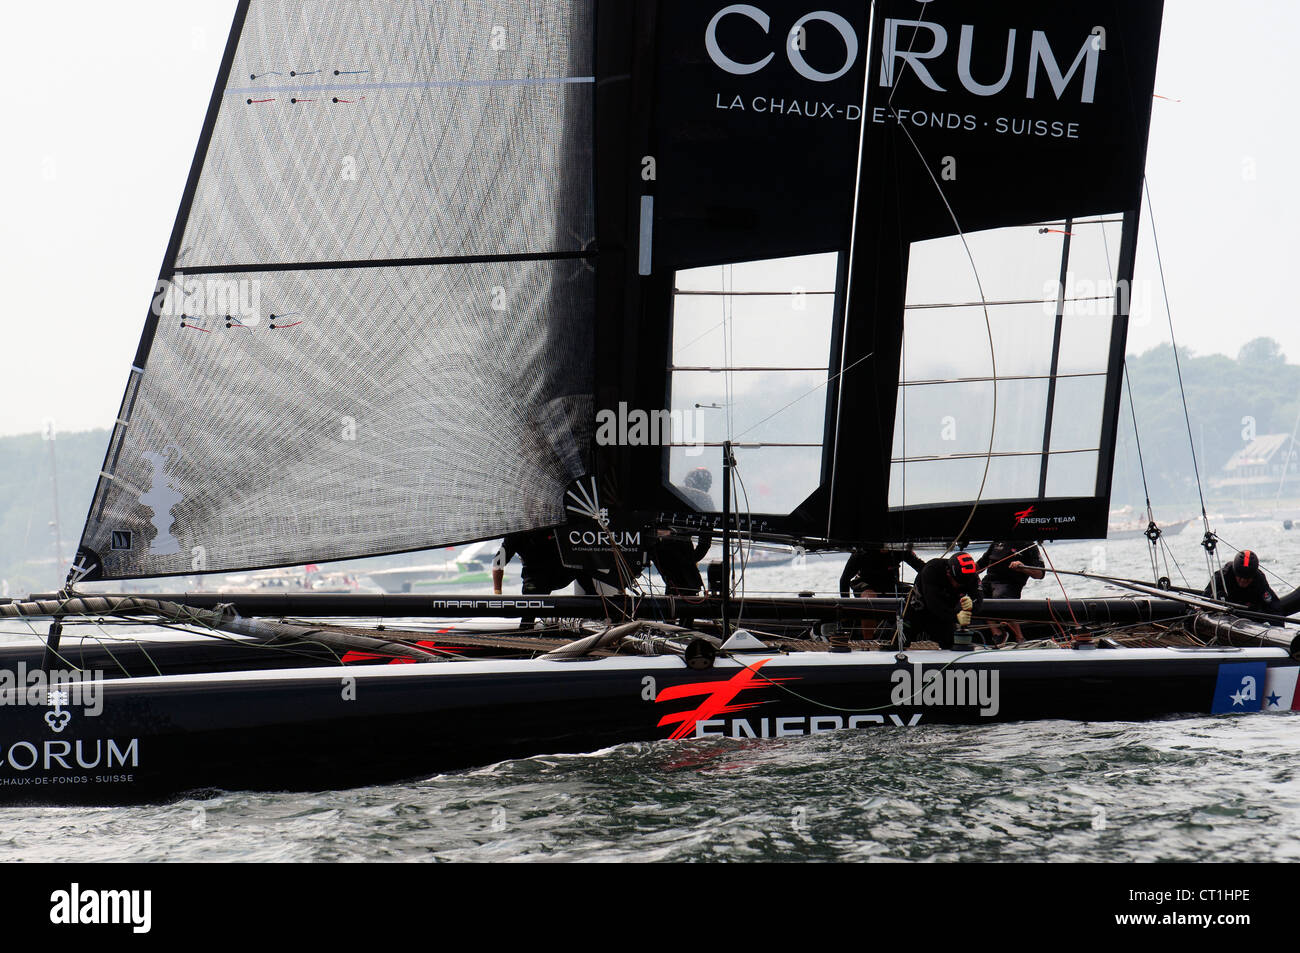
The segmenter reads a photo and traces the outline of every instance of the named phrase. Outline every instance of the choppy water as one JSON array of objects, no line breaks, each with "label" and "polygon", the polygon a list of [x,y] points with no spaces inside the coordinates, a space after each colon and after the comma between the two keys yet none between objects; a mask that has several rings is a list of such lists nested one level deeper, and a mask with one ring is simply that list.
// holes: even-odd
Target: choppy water
[{"label": "choppy water", "polygon": [[[1046,722],[985,726],[922,725],[908,730],[847,732],[770,741],[705,740],[626,745],[590,754],[516,760],[408,784],[311,795],[227,793],[207,800],[137,808],[0,809],[0,860],[368,860],[527,861],[888,860],[892,861],[1043,860],[1148,861],[1296,860],[1300,855],[1300,716],[1285,714],[1097,724]],[[1102,568],[1113,575],[1150,576],[1143,541],[1053,545],[1048,552],[1058,569]],[[1300,579],[1300,530],[1289,533],[1273,522],[1219,527],[1237,545],[1252,548],[1284,579]],[[843,560],[810,560],[802,570],[783,567],[753,571],[750,590],[833,589]],[[1198,530],[1192,528],[1169,540],[1191,583],[1205,582]],[[1066,580],[1071,596],[1100,591],[1100,584]],[[1051,579],[1031,584],[1025,595],[1048,595]]]}]

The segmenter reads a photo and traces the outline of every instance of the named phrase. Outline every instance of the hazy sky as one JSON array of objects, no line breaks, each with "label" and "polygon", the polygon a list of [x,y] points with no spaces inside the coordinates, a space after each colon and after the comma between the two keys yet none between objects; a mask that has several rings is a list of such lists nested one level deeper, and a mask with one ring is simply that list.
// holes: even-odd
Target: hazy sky
[{"label": "hazy sky", "polygon": [[[9,5],[0,41],[6,75],[0,178],[6,185],[0,235],[0,274],[5,292],[0,313],[5,358],[0,376],[0,434],[34,431],[51,418],[62,432],[109,425],[115,415],[195,146],[234,7],[234,0],[134,0],[125,4],[86,3]],[[1300,195],[1294,164],[1300,145],[1293,91],[1294,37],[1300,33],[1300,5],[1291,0],[1246,0],[1229,8],[1203,0],[1167,0],[1157,87],[1155,109],[1147,168],[1179,342],[1199,352],[1235,353],[1242,343],[1261,334],[1276,337],[1291,360],[1300,361],[1300,331],[1287,289],[1296,268]],[[1144,218],[1130,352],[1168,340],[1148,221]],[[1142,312],[1146,287],[1153,312]]]}]

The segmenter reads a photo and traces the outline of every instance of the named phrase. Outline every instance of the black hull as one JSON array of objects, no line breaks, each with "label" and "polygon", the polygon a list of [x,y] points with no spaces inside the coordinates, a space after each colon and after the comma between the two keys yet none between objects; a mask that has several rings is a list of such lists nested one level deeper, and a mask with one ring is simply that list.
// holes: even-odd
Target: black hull
[{"label": "black hull", "polygon": [[[0,708],[0,804],[121,804],[165,800],[204,790],[323,790],[408,780],[510,758],[565,752],[588,752],[620,743],[709,736],[778,737],[850,728],[897,730],[928,724],[969,724],[1040,719],[1139,720],[1223,710],[1224,665],[1234,678],[1248,669],[1261,697],[1273,683],[1289,685],[1283,708],[1290,710],[1298,667],[1282,649],[1100,649],[981,653],[912,652],[905,664],[887,653],[759,655],[719,661],[711,670],[691,671],[677,658],[608,658],[569,662],[495,661],[269,670],[125,679],[101,682],[102,710],[97,716],[73,704],[60,731],[48,705]],[[939,697],[926,698],[921,687],[931,671],[941,671]],[[917,694],[910,694],[899,671],[915,681]]]}]

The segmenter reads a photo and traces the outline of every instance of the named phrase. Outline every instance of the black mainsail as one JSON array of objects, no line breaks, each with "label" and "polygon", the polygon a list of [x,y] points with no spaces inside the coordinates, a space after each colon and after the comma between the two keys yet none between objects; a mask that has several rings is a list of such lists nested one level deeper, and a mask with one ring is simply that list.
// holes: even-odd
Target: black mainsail
[{"label": "black mainsail", "polygon": [[586,469],[592,410],[592,347],[596,287],[593,134],[595,4],[590,0],[560,0],[544,4],[294,3],[283,0],[247,0],[240,4],[153,302],[82,538],[73,578],[129,578],[264,567],[428,548],[563,522],[563,488]]}]

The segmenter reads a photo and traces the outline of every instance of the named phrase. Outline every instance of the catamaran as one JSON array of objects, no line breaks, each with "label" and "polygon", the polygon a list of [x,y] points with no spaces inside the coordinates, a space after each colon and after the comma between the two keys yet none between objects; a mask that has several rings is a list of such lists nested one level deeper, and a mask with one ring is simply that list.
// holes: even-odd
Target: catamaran
[{"label": "catamaran", "polygon": [[[1291,630],[1207,597],[1129,580],[1124,598],[988,600],[975,624],[1024,619],[1028,641],[957,652],[860,626],[894,619],[902,600],[747,594],[739,548],[755,540],[815,552],[879,545],[1104,537],[1162,6],[1159,0],[1033,2],[562,0],[525,4],[241,0],[76,556],[64,589],[0,604],[0,616],[50,623],[39,642],[0,650],[0,800],[10,803],[136,802],[213,789],[318,789],[410,779],[507,758],[661,739],[754,738],[1036,718],[1123,719],[1300,708]],[[461,545],[556,526],[563,559],[604,581],[598,595],[96,592],[114,582],[260,570]],[[647,551],[662,532],[722,539],[709,596],[663,596],[640,582]],[[705,503],[686,477],[703,466],[721,493]],[[125,624],[157,626],[164,636],[109,638]]]}]

